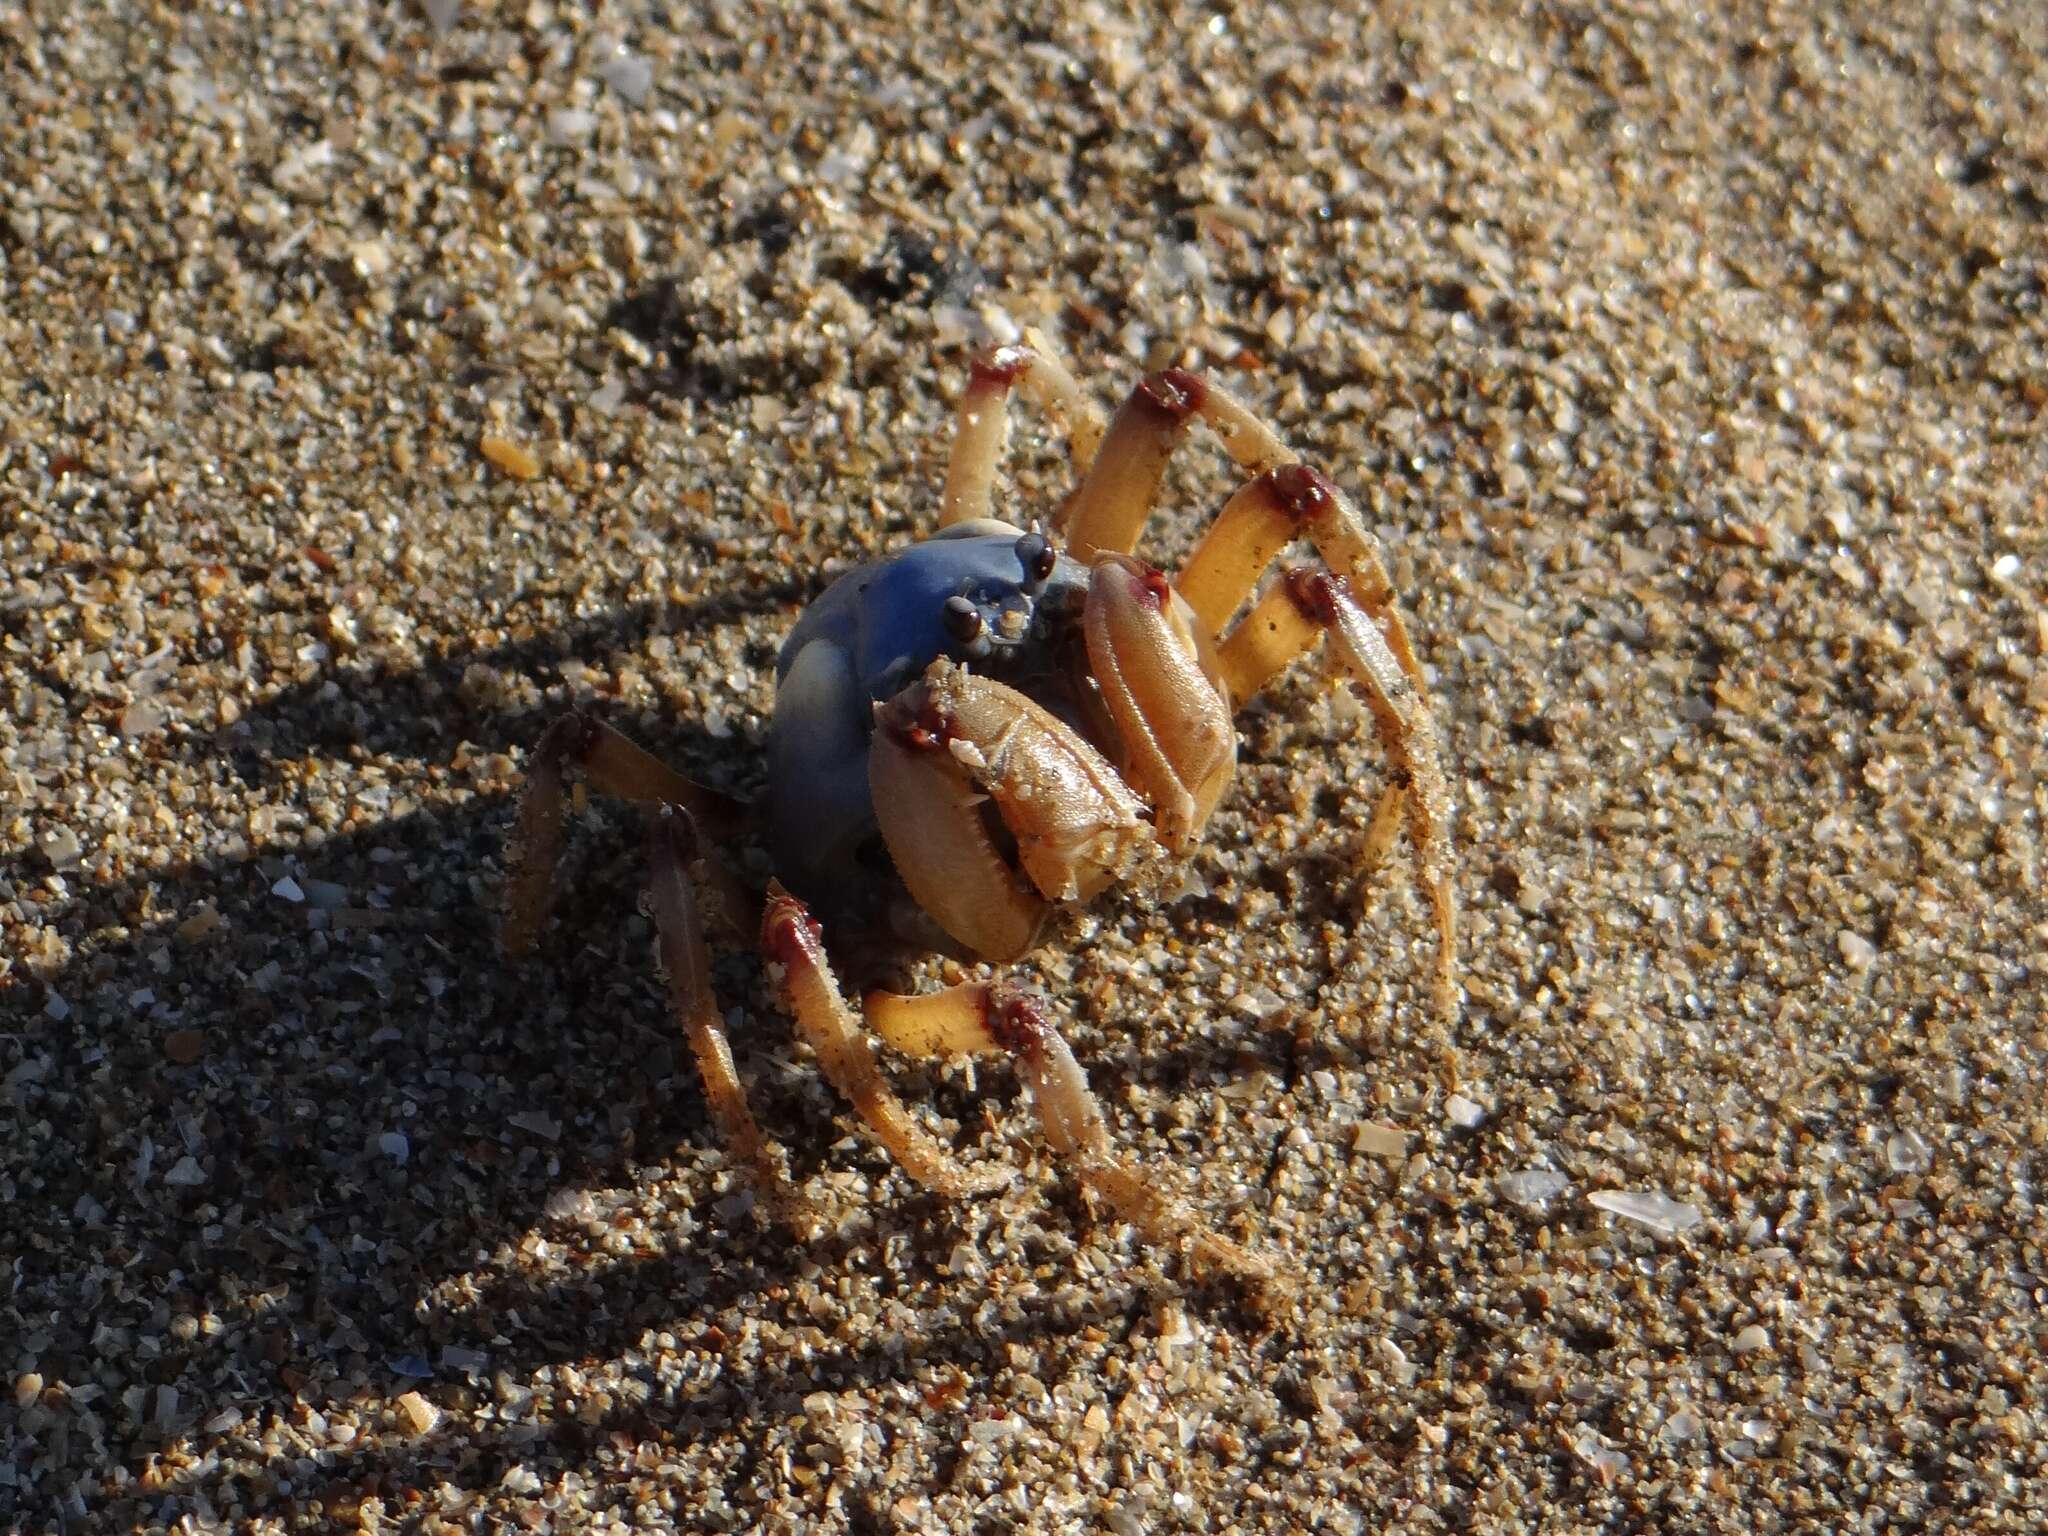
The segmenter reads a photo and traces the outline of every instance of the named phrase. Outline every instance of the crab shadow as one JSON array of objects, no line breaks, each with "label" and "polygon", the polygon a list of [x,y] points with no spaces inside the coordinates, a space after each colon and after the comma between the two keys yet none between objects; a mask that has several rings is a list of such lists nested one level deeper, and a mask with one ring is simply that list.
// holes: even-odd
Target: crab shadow
[{"label": "crab shadow", "polygon": [[[780,1240],[743,1209],[662,994],[636,907],[643,841],[634,815],[604,812],[573,843],[550,943],[539,960],[509,969],[495,950],[495,865],[512,817],[507,790],[353,820],[343,831],[75,888],[52,918],[75,948],[45,986],[16,986],[0,1034],[0,1093],[19,1122],[11,1294],[0,1310],[46,1382],[97,1391],[0,1422],[0,1449],[17,1467],[0,1509],[44,1530],[121,1513],[159,1519],[239,1501],[244,1512],[447,1482],[483,1487],[536,1455],[573,1462],[606,1435],[693,1441],[787,1416],[806,1393],[922,1378],[954,1361],[971,1378],[1005,1339],[1062,1337],[1143,1308],[1142,1285],[1105,1286],[1080,1311],[1051,1306],[1022,1324],[835,1342],[800,1365],[736,1361],[702,1382],[647,1381],[632,1401],[486,1436],[365,1437],[365,1450],[313,1450],[269,1493],[229,1487],[232,1439],[367,1400],[377,1409],[410,1387],[449,1401],[565,1363],[640,1359],[651,1331],[694,1336],[732,1309],[775,1317],[809,1266],[868,1268],[878,1305],[900,1281],[872,1263],[881,1241],[864,1215],[807,1250]],[[674,616],[631,609],[533,641],[280,693],[226,735],[166,743],[248,784],[272,782],[309,758],[447,760],[464,743],[485,754],[533,741],[545,717],[464,706],[460,681],[473,664],[538,674],[553,660],[639,644]],[[834,1126],[846,1113],[815,1073],[776,1069],[789,1036],[773,1016],[739,1054],[756,1110],[805,1180],[848,1162]],[[974,1214],[893,1182],[887,1226],[912,1244],[899,1274],[943,1275]],[[744,794],[750,755],[697,729],[621,710],[613,718],[686,769]],[[97,1476],[39,1470],[39,1445],[60,1422],[97,1445]],[[624,1246],[609,1239],[603,1207],[660,1212],[661,1229]],[[1201,1069],[1152,1051],[1131,1055],[1132,1075],[1183,1081]],[[758,965],[741,955],[719,967],[728,1001],[760,987]],[[982,1113],[962,1084],[934,1079],[940,1114]],[[536,1240],[568,1256],[565,1266],[522,1263]],[[887,1162],[866,1145],[853,1155],[878,1182]],[[1051,1197],[1085,1221],[1079,1200],[1059,1181]]]}]

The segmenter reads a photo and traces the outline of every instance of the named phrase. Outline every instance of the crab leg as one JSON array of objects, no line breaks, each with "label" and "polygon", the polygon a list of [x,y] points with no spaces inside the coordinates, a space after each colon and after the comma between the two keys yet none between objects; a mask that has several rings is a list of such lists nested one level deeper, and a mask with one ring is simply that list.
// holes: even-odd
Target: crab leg
[{"label": "crab leg", "polygon": [[1378,544],[1340,490],[1323,473],[1305,464],[1288,463],[1256,476],[1231,497],[1177,577],[1175,587],[1213,633],[1221,634],[1230,617],[1250,594],[1274,557],[1297,537],[1306,535],[1332,571],[1345,578],[1361,604],[1379,621],[1404,673],[1426,694],[1422,673],[1394,599],[1394,590]]},{"label": "crab leg", "polygon": [[549,729],[530,761],[507,857],[508,867],[503,891],[504,913],[499,932],[504,953],[517,958],[531,951],[545,918],[563,842],[563,764],[571,734],[582,724],[579,717],[569,714]]},{"label": "crab leg", "polygon": [[1026,332],[1028,345],[1008,345],[992,349],[972,363],[956,421],[955,436],[941,499],[940,528],[988,515],[993,477],[1008,440],[1010,393],[1021,385],[1027,397],[1066,426],[1071,458],[1077,470],[1086,470],[1103,435],[1100,418],[1084,398],[1077,382],[1036,332]]},{"label": "crab leg", "polygon": [[1258,474],[1297,458],[1281,439],[1242,404],[1195,373],[1172,368],[1141,379],[1114,418],[1089,471],[1066,510],[1063,527],[1074,559],[1092,563],[1099,553],[1133,553],[1152,509],[1168,462],[1195,418],[1205,422],[1242,470]]},{"label": "crab leg", "polygon": [[1258,601],[1223,637],[1215,648],[1220,675],[1235,708],[1255,696],[1265,684],[1313,647],[1323,633],[1304,592],[1297,589],[1306,571],[1288,571],[1268,588]]},{"label": "crab leg", "polygon": [[[640,803],[678,806],[698,822],[722,833],[735,830],[745,818],[741,804],[678,773],[612,727],[573,709],[555,721],[533,752],[520,805],[505,887],[501,941],[507,954],[519,957],[532,949],[545,918],[555,868],[562,846],[562,810],[568,769],[576,768],[601,792]],[[727,922],[744,922],[751,905],[722,866],[707,860],[704,868]]]},{"label": "crab leg", "polygon": [[1008,1181],[1001,1173],[970,1174],[935,1140],[922,1130],[884,1081],[862,1028],[842,997],[822,947],[821,930],[804,904],[771,880],[762,929],[762,947],[769,959],[781,966],[784,998],[801,1032],[814,1049],[826,1078],[847,1098],[876,1137],[911,1177],[934,1191],[953,1196],[984,1192]]},{"label": "crab leg", "polygon": [[1175,581],[1175,588],[1212,634],[1219,633],[1278,552],[1298,535],[1307,535],[1332,570],[1348,579],[1363,604],[1381,620],[1399,663],[1419,689],[1425,686],[1377,543],[1346,499],[1325,474],[1305,464],[1254,412],[1200,375],[1172,368],[1142,379],[1113,420],[1094,464],[1067,509],[1065,528],[1073,558],[1091,562],[1102,552],[1132,553],[1153,507],[1167,462],[1195,418],[1207,424],[1239,467],[1254,477],[1230,498]]},{"label": "crab leg", "polygon": [[1397,807],[1405,810],[1418,884],[1430,902],[1440,938],[1436,984],[1437,1001],[1447,1014],[1455,1010],[1456,911],[1448,839],[1451,798],[1441,761],[1441,746],[1426,695],[1401,662],[1391,607],[1377,612],[1355,595],[1345,577],[1318,569],[1285,572],[1219,645],[1219,667],[1234,700],[1244,700],[1325,634],[1333,657],[1359,687],[1392,762],[1393,785],[1374,812],[1361,862],[1366,869],[1377,863],[1391,839]]},{"label": "crab leg", "polygon": [[1081,1179],[1151,1240],[1170,1247],[1186,1244],[1198,1262],[1261,1284],[1274,1279],[1270,1265],[1216,1234],[1150,1178],[1115,1154],[1100,1105],[1041,999],[1005,983],[967,983],[920,997],[879,991],[868,993],[864,1004],[868,1025],[883,1041],[915,1057],[999,1054],[1013,1060],[1036,1105],[1045,1139],[1056,1155],[1071,1162]]},{"label": "crab leg", "polygon": [[706,1099],[728,1147],[746,1163],[764,1200],[784,1223],[807,1237],[816,1229],[816,1214],[790,1183],[779,1155],[759,1130],[737,1073],[722,1017],[709,984],[710,961],[689,868],[699,854],[696,833],[686,811],[663,812],[653,824],[650,854],[650,906],[657,925],[657,952],[667,980],[673,1012],[683,1026],[700,1071]]}]

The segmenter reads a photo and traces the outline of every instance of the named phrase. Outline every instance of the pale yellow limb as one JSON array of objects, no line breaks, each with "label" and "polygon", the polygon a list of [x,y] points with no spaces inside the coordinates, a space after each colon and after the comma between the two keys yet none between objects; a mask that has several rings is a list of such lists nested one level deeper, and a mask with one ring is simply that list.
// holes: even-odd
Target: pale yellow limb
[{"label": "pale yellow limb", "polygon": [[940,528],[990,515],[993,480],[1007,444],[1011,393],[1018,390],[1065,427],[1071,460],[1079,471],[1088,468],[1103,434],[1100,418],[1083,396],[1077,382],[1039,335],[1027,332],[1028,345],[994,347],[973,362],[957,415],[954,439],[941,496]]},{"label": "pale yellow limb", "polygon": [[773,1214],[803,1237],[815,1234],[818,1224],[815,1212],[790,1181],[777,1150],[760,1131],[737,1073],[723,1019],[709,983],[710,961],[689,869],[697,853],[695,834],[684,812],[659,816],[653,828],[650,865],[650,904],[657,931],[657,949],[667,981],[672,1009],[682,1026],[698,1065],[705,1096],[726,1145],[748,1168],[761,1195]]},{"label": "pale yellow limb", "polygon": [[1186,1251],[1199,1267],[1226,1272],[1261,1288],[1277,1279],[1271,1264],[1217,1234],[1150,1176],[1116,1154],[1101,1107],[1042,999],[1001,982],[964,984],[919,997],[872,991],[864,1001],[867,1024],[880,1039],[909,1055],[946,1057],[997,1054],[1011,1059],[1032,1095],[1047,1144],[1095,1192],[1151,1242]]},{"label": "pale yellow limb", "polygon": [[[1436,997],[1446,1016],[1456,1013],[1456,902],[1448,831],[1453,801],[1443,769],[1440,740],[1428,700],[1401,663],[1378,616],[1368,611],[1338,577],[1323,575],[1314,584],[1325,605],[1330,645],[1335,659],[1359,686],[1390,758],[1405,807],[1416,880],[1431,904],[1439,937]],[[1383,802],[1367,840],[1370,857],[1388,836],[1382,824],[1390,808]]]},{"label": "pale yellow limb", "polygon": [[1325,634],[1333,659],[1359,687],[1391,762],[1391,782],[1376,806],[1359,855],[1359,874],[1369,876],[1380,863],[1405,819],[1414,853],[1416,882],[1430,903],[1440,939],[1435,994],[1446,1015],[1456,1010],[1456,907],[1448,833],[1452,802],[1436,722],[1424,690],[1403,664],[1394,641],[1406,639],[1389,602],[1375,613],[1356,596],[1349,581],[1327,571],[1306,569],[1284,572],[1218,645],[1219,666],[1234,701],[1242,704]]},{"label": "pale yellow limb", "polygon": [[1100,553],[1134,553],[1152,511],[1166,466],[1193,421],[1202,420],[1241,469],[1255,475],[1292,461],[1296,456],[1271,429],[1237,400],[1198,374],[1171,368],[1142,379],[1113,418],[1091,468],[1066,510],[1062,524],[1074,558],[1091,563]]},{"label": "pale yellow limb", "polygon": [[823,950],[820,931],[804,904],[771,880],[763,919],[762,949],[781,968],[783,996],[800,1031],[816,1053],[824,1075],[851,1104],[874,1135],[913,1179],[939,1192],[957,1196],[985,1191],[1007,1181],[1002,1173],[968,1174],[951,1154],[917,1124],[883,1078],[862,1027],[844,1001]]},{"label": "pale yellow limb", "polygon": [[1216,649],[1220,672],[1235,708],[1254,697],[1268,682],[1315,645],[1324,631],[1291,589],[1288,577],[1272,584],[1248,613],[1224,636]]}]

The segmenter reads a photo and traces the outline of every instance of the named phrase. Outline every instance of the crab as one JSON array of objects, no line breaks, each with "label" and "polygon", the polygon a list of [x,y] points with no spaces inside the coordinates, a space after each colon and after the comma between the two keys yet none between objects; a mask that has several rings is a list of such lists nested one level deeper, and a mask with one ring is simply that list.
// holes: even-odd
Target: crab
[{"label": "crab", "polygon": [[[1014,1062],[1053,1154],[1144,1237],[1245,1277],[1270,1277],[1267,1261],[1224,1238],[1114,1148],[1104,1112],[1057,1026],[1053,1001],[994,974],[923,995],[871,990],[854,1013],[827,958],[821,920],[998,967],[1041,944],[1053,915],[1194,846],[1235,775],[1234,713],[1315,643],[1364,701],[1390,764],[1358,861],[1370,870],[1404,828],[1437,933],[1435,1002],[1455,1010],[1456,910],[1447,830],[1451,803],[1429,693],[1378,545],[1338,487],[1213,381],[1175,368],[1144,376],[1106,426],[1041,336],[978,355],[965,385],[934,533],[886,558],[848,570],[807,607],[779,652],[764,808],[777,878],[757,897],[714,851],[756,819],[753,810],[679,774],[615,729],[581,710],[560,718],[533,751],[508,862],[503,942],[514,957],[533,948],[547,909],[572,770],[600,791],[652,807],[649,896],[659,958],[722,1135],[771,1207],[800,1232],[814,1229],[817,1215],[750,1111],[710,981],[706,915],[759,942],[788,1010],[828,1078],[911,1179],[949,1196],[988,1190],[1005,1176],[969,1170],[911,1114],[884,1079],[873,1041],[914,1057],[996,1055]],[[1172,580],[1135,554],[1172,454],[1197,422],[1219,441],[1245,478]],[[991,492],[1018,394],[1062,424],[1079,486],[1042,528],[990,517]],[[1320,558],[1261,583],[1277,556],[1300,539]]]}]

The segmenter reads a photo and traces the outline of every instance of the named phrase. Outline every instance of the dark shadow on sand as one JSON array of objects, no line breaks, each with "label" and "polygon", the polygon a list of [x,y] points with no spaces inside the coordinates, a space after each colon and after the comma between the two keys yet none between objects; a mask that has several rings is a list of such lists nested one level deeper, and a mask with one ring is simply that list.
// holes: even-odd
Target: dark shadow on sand
[{"label": "dark shadow on sand", "polygon": [[[642,852],[637,817],[618,807],[585,819],[572,839],[551,935],[536,961],[507,969],[495,949],[497,865],[511,816],[511,789],[359,822],[346,830],[73,890],[59,923],[76,949],[49,985],[16,985],[0,1028],[0,1074],[10,1115],[67,1148],[57,1169],[41,1154],[8,1209],[9,1300],[45,1383],[99,1393],[53,1406],[40,1431],[98,1437],[99,1483],[57,1488],[36,1476],[33,1435],[0,1511],[30,1531],[174,1518],[194,1508],[330,1516],[355,1498],[447,1483],[488,1487],[520,1460],[575,1460],[603,1437],[641,1437],[671,1449],[788,1416],[808,1393],[984,1373],[1005,1342],[1065,1340],[1052,1357],[1094,1360],[1144,1307],[1144,1270],[1094,1288],[1083,1312],[1052,1305],[1025,1320],[819,1348],[803,1366],[739,1361],[699,1384],[648,1380],[641,1400],[483,1438],[442,1427],[397,1449],[311,1451],[269,1491],[222,1487],[207,1449],[364,1391],[369,1415],[412,1386],[443,1402],[558,1364],[631,1358],[654,1330],[691,1338],[731,1308],[772,1317],[803,1266],[848,1267],[886,1288],[866,1214],[806,1251],[731,1210],[693,1065],[667,1012],[637,907]],[[632,609],[504,647],[283,689],[228,731],[171,737],[162,748],[252,784],[297,772],[307,758],[449,760],[462,743],[487,754],[530,744],[547,723],[541,712],[498,714],[462,702],[461,678],[476,663],[543,678],[557,660],[638,647],[658,630],[687,637],[738,612],[731,599],[711,611]],[[737,1044],[756,1112],[805,1180],[854,1159],[879,1183],[890,1171],[878,1149],[835,1150],[847,1112],[816,1074],[775,1069],[792,1048],[750,956],[720,962],[723,993],[766,1030]],[[574,1216],[549,1213],[564,1191],[623,1191],[678,1176],[692,1184],[689,1239],[618,1257]],[[757,788],[754,755],[691,725],[614,708],[607,716],[685,769],[738,794]],[[942,1274],[977,1217],[889,1178],[889,1226],[913,1228],[912,1274]],[[1132,1079],[1167,1088],[1245,1066],[1191,1041],[1185,1050],[1120,1049],[1090,1070],[1107,1096]],[[896,1064],[906,1096],[957,1122],[1016,1113],[1010,1085],[986,1071],[981,1089]],[[505,1252],[536,1234],[573,1254],[574,1280],[530,1280]],[[1089,1219],[1069,1183],[1052,1182],[1061,1224]],[[794,587],[753,593],[747,603],[791,608],[808,594]],[[196,1060],[166,1053],[179,1030],[203,1037]],[[482,1267],[495,1277],[473,1295],[462,1278]],[[1280,1037],[1272,1066],[1299,1071]],[[288,876],[308,899],[275,893]]]}]

